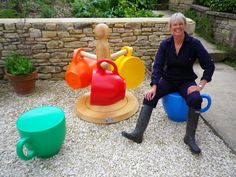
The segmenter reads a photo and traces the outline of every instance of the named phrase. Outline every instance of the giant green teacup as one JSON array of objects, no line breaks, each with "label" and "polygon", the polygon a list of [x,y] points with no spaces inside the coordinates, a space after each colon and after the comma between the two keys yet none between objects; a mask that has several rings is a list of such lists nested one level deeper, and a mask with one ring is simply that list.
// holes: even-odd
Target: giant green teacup
[{"label": "giant green teacup", "polygon": [[[17,155],[24,160],[29,160],[36,156],[36,157],[47,158],[52,156],[58,153],[64,141],[66,133],[65,116],[63,110],[57,107],[53,106],[44,106],[40,107],[34,108],[25,112],[17,119],[16,124],[18,130],[20,135],[20,138],[17,143],[16,148]],[[27,152],[23,151],[25,145]]]}]

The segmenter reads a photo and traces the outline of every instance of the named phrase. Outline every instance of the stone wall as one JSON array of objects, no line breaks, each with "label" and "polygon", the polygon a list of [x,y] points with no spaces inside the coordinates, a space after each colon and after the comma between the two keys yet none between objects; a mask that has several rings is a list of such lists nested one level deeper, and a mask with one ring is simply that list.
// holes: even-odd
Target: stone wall
[{"label": "stone wall", "polygon": [[[170,35],[168,22],[170,18],[154,18],[108,19],[83,19],[75,18],[61,19],[0,19],[0,79],[3,79],[4,73],[3,68],[4,62],[4,58],[9,52],[16,51],[22,53],[30,57],[33,61],[39,72],[39,79],[51,79],[56,80],[64,78],[64,74],[68,65],[71,60],[74,49],[79,48],[84,48],[85,51],[95,54],[96,42],[93,31],[96,24],[101,23],[106,23],[110,29],[109,42],[113,53],[119,51],[121,47],[126,46],[133,47],[134,51],[133,55],[141,58],[149,70],[154,58],[157,50],[161,41],[165,39]],[[188,19],[187,31],[191,34],[195,31],[195,24],[192,20]]]},{"label": "stone wall", "polygon": [[195,5],[191,5],[191,9],[192,9],[197,12],[198,15],[207,15],[211,20],[213,24],[213,26],[214,40],[219,43],[224,44],[225,44],[235,51],[236,51],[236,14],[228,13],[224,13],[220,12],[210,11],[209,8],[203,6]]},{"label": "stone wall", "polygon": [[183,12],[189,9],[193,2],[193,0],[169,0],[169,10],[180,12]]}]

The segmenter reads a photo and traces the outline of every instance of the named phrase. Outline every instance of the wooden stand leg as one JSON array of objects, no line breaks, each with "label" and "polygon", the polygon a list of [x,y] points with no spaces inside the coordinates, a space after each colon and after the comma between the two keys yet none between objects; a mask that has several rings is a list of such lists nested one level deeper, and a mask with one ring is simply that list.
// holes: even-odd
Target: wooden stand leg
[{"label": "wooden stand leg", "polygon": [[78,117],[86,121],[94,123],[107,124],[115,123],[123,120],[127,119],[137,112],[139,105],[137,100],[135,96],[131,93],[126,91],[126,95],[124,99],[114,104],[103,106],[91,105],[90,102],[90,93],[86,93],[78,98],[76,102],[76,112]]}]

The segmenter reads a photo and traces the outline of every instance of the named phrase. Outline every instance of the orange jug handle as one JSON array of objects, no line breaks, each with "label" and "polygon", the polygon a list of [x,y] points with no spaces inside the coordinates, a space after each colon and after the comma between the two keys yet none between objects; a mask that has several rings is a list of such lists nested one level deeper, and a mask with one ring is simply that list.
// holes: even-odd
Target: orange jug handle
[{"label": "orange jug handle", "polygon": [[79,49],[75,49],[73,54],[72,61],[72,62],[77,63],[79,62],[79,60],[84,58],[81,54],[80,56],[81,51],[85,51],[84,50],[83,48],[77,48]]},{"label": "orange jug handle", "polygon": [[133,48],[128,46],[125,46],[120,49],[122,50],[127,50],[127,52],[125,56],[129,56],[127,57],[132,56],[133,50]]}]

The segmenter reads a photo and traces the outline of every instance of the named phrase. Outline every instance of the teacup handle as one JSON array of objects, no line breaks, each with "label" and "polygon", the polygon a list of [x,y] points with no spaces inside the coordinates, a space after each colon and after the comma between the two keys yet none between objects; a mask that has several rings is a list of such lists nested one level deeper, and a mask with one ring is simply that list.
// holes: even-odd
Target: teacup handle
[{"label": "teacup handle", "polygon": [[122,50],[126,50],[127,51],[126,56],[130,57],[131,55],[132,57],[133,49],[134,48],[127,46],[125,46],[120,49]]},{"label": "teacup handle", "polygon": [[79,49],[75,49],[73,54],[72,61],[72,62],[76,63],[80,62],[78,61],[84,58],[81,54],[80,56],[80,53],[81,51],[85,51],[84,50],[83,48],[77,48]]},{"label": "teacup handle", "polygon": [[35,152],[32,150],[27,149],[28,151],[27,155],[24,154],[23,149],[24,145],[28,142],[29,142],[30,138],[28,137],[22,137],[24,138],[20,138],[18,142],[17,141],[16,150],[17,154],[20,158],[24,160],[28,160],[32,159],[35,155]]},{"label": "teacup handle", "polygon": [[99,61],[98,59],[97,66],[98,70],[102,71],[100,70],[105,71],[101,66],[101,63],[104,62],[108,63],[114,67],[112,68],[114,68],[112,72],[114,73],[112,74],[119,75],[118,72],[118,70],[116,64],[111,60],[107,59],[100,59]]},{"label": "teacup handle", "polygon": [[204,98],[207,99],[207,105],[205,107],[201,108],[201,112],[205,112],[210,108],[211,104],[211,97],[207,94],[201,93],[201,96],[204,100]]}]

